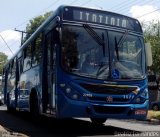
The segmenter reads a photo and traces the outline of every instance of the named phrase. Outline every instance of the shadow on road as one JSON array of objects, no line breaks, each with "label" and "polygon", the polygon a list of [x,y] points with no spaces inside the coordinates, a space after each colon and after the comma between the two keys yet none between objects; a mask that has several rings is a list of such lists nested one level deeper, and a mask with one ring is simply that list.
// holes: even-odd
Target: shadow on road
[{"label": "shadow on road", "polygon": [[11,131],[14,132],[22,133],[32,137],[51,137],[49,136],[56,137],[61,136],[68,137],[75,136],[73,137],[80,136],[94,136],[105,135],[103,136],[110,135],[114,135],[118,133],[126,132],[135,133],[134,131],[124,129],[110,126],[94,126],[91,122],[87,121],[80,120],[74,119],[59,119],[59,120],[51,118],[43,117],[43,116],[38,119],[39,120],[31,119],[29,113],[24,112],[8,113],[8,112],[4,110],[0,110],[0,125],[4,126],[6,129]]}]

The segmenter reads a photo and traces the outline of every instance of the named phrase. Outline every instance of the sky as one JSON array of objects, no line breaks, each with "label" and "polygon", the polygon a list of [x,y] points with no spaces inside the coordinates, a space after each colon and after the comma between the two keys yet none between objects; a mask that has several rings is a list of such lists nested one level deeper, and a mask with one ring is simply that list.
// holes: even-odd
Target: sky
[{"label": "sky", "polygon": [[156,21],[160,20],[160,0],[107,0],[1,0],[0,9],[0,52],[4,52],[8,57],[9,58],[17,51],[20,45],[21,37],[21,33],[15,31],[15,29],[25,31],[26,26],[29,21],[30,20],[37,16],[41,15],[49,11],[54,11],[58,6],[63,5],[71,5],[89,7],[110,11],[136,18],[141,22],[147,23],[150,21]]}]

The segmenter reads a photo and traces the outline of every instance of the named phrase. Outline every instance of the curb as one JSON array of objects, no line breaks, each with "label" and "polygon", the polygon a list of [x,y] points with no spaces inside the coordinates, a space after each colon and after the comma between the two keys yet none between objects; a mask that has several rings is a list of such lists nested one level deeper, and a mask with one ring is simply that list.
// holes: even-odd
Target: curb
[{"label": "curb", "polygon": [[157,119],[151,118],[153,119],[150,119],[144,120],[150,124],[159,125],[160,125],[160,120],[158,119]]},{"label": "curb", "polygon": [[156,119],[147,119],[146,121],[155,123],[159,123],[160,125],[160,120]]},{"label": "curb", "polygon": [[0,124],[0,137],[30,137],[26,135],[21,133],[15,132],[10,131],[6,129],[2,126]]},{"label": "curb", "polygon": [[7,131],[7,129],[6,131],[4,127],[0,125],[0,132],[4,132]]},{"label": "curb", "polygon": [[160,120],[156,119],[155,119],[151,118],[153,119],[140,120],[134,120],[136,119],[130,120],[125,120],[125,121],[139,123],[147,124],[156,125],[160,125]]}]

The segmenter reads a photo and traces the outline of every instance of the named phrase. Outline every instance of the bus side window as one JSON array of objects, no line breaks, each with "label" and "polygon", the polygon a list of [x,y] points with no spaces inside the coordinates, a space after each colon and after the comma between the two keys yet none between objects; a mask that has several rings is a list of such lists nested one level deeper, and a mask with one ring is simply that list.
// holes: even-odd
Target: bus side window
[{"label": "bus side window", "polygon": [[11,63],[9,63],[7,67],[8,75],[8,80],[10,78],[11,74],[11,68],[10,70]]},{"label": "bus side window", "polygon": [[23,72],[31,68],[31,45],[28,45],[24,50],[24,54],[23,67]]},{"label": "bus side window", "polygon": [[23,71],[23,61],[22,56],[19,60],[19,73],[20,75]]},{"label": "bus side window", "polygon": [[15,77],[16,69],[16,58],[14,58],[11,63],[11,76],[12,78]]},{"label": "bus side window", "polygon": [[32,61],[32,65],[33,67],[39,64],[41,60],[41,48],[42,38],[42,34],[40,34],[35,40],[32,48],[33,56]]}]

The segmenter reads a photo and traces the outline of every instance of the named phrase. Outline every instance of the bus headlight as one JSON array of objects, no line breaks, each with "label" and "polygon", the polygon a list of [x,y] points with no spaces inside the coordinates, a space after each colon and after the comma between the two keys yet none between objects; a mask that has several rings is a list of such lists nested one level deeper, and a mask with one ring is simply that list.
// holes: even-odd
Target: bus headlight
[{"label": "bus headlight", "polygon": [[74,99],[78,99],[79,95],[78,97],[78,94],[73,94],[72,98]]},{"label": "bus headlight", "polygon": [[66,88],[66,92],[68,95],[71,91],[71,88]]}]

